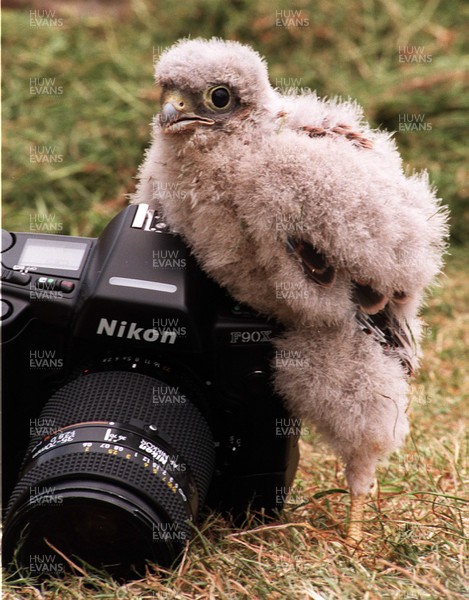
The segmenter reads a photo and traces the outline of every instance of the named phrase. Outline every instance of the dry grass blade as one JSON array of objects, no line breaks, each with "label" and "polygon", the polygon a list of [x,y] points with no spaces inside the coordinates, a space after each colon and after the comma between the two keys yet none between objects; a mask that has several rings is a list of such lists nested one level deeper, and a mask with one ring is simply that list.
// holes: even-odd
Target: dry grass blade
[{"label": "dry grass blade", "polygon": [[57,548],[49,541],[45,538],[44,539],[45,543],[57,554],[64,559],[67,564],[75,571],[86,577],[88,577],[88,575],[84,569],[83,569],[74,562],[62,552]]}]

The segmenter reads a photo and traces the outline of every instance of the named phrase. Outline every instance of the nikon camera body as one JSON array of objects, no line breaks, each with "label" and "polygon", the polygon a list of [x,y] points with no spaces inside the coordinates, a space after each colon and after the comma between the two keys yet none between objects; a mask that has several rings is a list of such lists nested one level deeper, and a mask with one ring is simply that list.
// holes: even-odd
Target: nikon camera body
[{"label": "nikon camera body", "polygon": [[34,233],[2,233],[2,364],[4,559],[37,575],[55,575],[68,568],[63,556],[80,559],[123,577],[143,574],[146,559],[167,566],[173,564],[190,537],[204,505],[241,515],[249,509],[271,512],[282,508],[298,463],[298,427],[288,427],[292,422],[279,397],[272,391],[270,363],[273,352],[271,340],[278,326],[240,305],[204,274],[179,236],[169,230],[158,215],[143,205],[129,206],[113,219],[98,239]]}]

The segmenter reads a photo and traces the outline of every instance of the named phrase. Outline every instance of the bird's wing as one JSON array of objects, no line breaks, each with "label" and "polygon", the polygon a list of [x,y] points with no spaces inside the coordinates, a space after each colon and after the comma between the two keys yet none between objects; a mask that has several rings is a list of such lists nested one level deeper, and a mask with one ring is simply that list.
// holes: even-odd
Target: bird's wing
[{"label": "bird's wing", "polygon": [[[299,237],[288,234],[286,243],[288,252],[292,254],[297,260],[306,276],[315,283],[323,287],[330,287],[335,283],[337,273],[335,267],[329,263],[325,255],[316,248],[310,243]],[[389,298],[378,292],[370,285],[353,281],[353,299],[363,312],[367,314],[374,314],[384,308],[388,302]]]},{"label": "bird's wing", "polygon": [[[397,319],[392,309],[392,302],[401,303],[406,301],[404,294],[395,293],[391,303],[389,298],[374,290],[372,286],[357,282],[352,280],[353,289],[352,296],[357,308],[355,318],[359,328],[366,334],[372,336],[383,348],[386,353],[397,357],[409,375],[414,373],[414,359],[416,355],[416,343],[409,324],[405,321]],[[336,269],[328,263],[327,258],[311,244],[295,236],[287,236],[287,250],[296,258],[307,278],[322,287],[329,288],[334,285],[336,278]]]},{"label": "bird's wing", "polygon": [[339,102],[335,99],[327,100],[321,100],[316,95],[311,94],[302,96],[292,97],[286,96],[282,98],[283,106],[279,107],[276,113],[276,118],[280,125],[311,137],[319,137],[344,138],[351,142],[355,147],[369,149],[373,148],[372,133],[362,121],[362,110],[357,104],[350,102]]}]

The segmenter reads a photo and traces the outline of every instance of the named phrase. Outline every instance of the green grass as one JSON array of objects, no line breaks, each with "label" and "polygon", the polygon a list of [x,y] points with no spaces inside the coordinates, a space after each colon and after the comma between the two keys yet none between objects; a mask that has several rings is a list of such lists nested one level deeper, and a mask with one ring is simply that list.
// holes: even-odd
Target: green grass
[{"label": "green grass", "polygon": [[[467,375],[469,336],[469,274],[466,242],[469,238],[469,195],[466,134],[469,103],[469,46],[465,29],[469,7],[454,0],[424,2],[353,0],[343,6],[327,0],[293,6],[286,2],[197,0],[191,3],[134,0],[129,18],[123,21],[65,17],[61,26],[30,28],[28,10],[3,12],[3,227],[29,231],[41,215],[52,217],[62,233],[97,236],[109,219],[124,206],[149,139],[149,123],[157,107],[157,92],[152,83],[152,58],[180,36],[215,35],[249,42],[268,58],[272,83],[283,86],[288,79],[300,78],[300,86],[318,90],[319,94],[358,97],[372,123],[398,131],[400,115],[424,115],[425,130],[395,134],[400,148],[413,169],[427,168],[442,197],[452,208],[453,249],[440,287],[435,288],[424,313],[428,326],[421,371],[414,383],[411,407],[412,433],[403,449],[379,470],[376,494],[369,502],[366,517],[366,543],[360,553],[351,553],[342,541],[350,497],[335,490],[344,488],[342,464],[310,434],[302,439],[302,456],[290,504],[278,519],[261,526],[254,518],[241,529],[218,515],[207,515],[177,570],[169,573],[152,566],[146,579],[122,586],[89,570],[63,580],[51,580],[34,587],[32,581],[12,578],[4,587],[4,599],[160,598],[164,599],[215,598],[295,599],[311,598],[404,599],[464,598],[467,579],[464,569],[467,535],[464,531],[464,479],[467,467],[463,409],[469,398]],[[399,62],[400,46],[420,46],[431,61],[417,64]],[[276,27],[276,11],[298,10],[301,5],[303,27]],[[52,78],[58,93],[34,95],[30,91],[30,79]],[[31,162],[42,146],[53,147],[50,163]]]}]

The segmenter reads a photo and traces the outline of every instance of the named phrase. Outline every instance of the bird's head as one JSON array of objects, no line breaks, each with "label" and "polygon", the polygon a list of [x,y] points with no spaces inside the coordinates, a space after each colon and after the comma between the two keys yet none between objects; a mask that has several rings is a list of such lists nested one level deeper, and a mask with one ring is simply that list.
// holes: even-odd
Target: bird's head
[{"label": "bird's head", "polygon": [[213,38],[209,40],[197,39],[180,41],[164,52],[156,65],[156,81],[162,88],[161,104],[162,108],[158,118],[158,123],[163,133],[169,135],[193,133],[199,131],[232,130],[265,109],[273,93],[268,78],[266,65],[262,58],[252,49],[237,42]]}]

